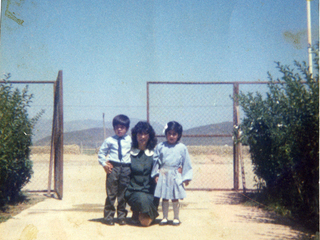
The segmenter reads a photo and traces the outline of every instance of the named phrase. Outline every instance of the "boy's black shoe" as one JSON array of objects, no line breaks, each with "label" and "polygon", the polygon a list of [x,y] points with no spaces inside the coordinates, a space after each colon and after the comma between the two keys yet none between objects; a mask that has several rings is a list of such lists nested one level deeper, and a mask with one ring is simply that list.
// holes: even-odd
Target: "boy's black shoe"
[{"label": "boy's black shoe", "polygon": [[132,217],[131,222],[131,223],[135,225],[139,225],[140,223],[141,222],[137,219],[133,219]]},{"label": "boy's black shoe", "polygon": [[126,223],[125,219],[120,219],[119,221],[119,225],[126,225]]},{"label": "boy's black shoe", "polygon": [[110,225],[111,226],[115,224],[114,221],[115,220],[104,220],[103,223],[107,225]]}]

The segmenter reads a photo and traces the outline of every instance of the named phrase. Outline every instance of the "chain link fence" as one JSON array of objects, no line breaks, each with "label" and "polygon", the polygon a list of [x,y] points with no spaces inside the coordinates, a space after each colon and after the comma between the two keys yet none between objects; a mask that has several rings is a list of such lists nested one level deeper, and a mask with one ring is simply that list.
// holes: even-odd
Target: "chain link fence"
[{"label": "chain link fence", "polygon": [[[12,86],[22,92],[23,89],[27,89],[27,93],[32,96],[31,101],[27,109],[29,119],[36,117],[41,112],[41,116],[34,126],[32,138],[32,143],[30,157],[33,164],[33,173],[29,183],[24,186],[23,190],[30,191],[48,191],[49,195],[52,190],[56,193],[58,198],[62,198],[63,176],[63,158],[62,153],[63,131],[63,115],[62,92],[62,71],[59,71],[58,77],[56,81],[8,81]],[[51,182],[53,182],[53,190],[52,186]]]},{"label": "chain link fence", "polygon": [[24,190],[38,191],[42,191],[48,189],[48,179],[50,156],[50,142],[47,144],[39,144],[39,140],[47,137],[51,138],[53,115],[53,107],[54,93],[53,91],[54,81],[42,82],[23,82],[11,81],[12,86],[16,89],[19,89],[20,92],[27,87],[28,91],[28,94],[32,94],[32,97],[30,105],[27,110],[29,118],[32,118],[42,111],[43,112],[39,120],[35,125],[33,131],[31,151],[30,159],[32,160],[33,164],[33,172],[34,172],[30,181],[24,188]]},{"label": "chain link fence", "polygon": [[[163,128],[168,121],[174,120],[180,122],[184,129],[181,141],[188,146],[194,168],[194,178],[188,189],[217,190],[227,190],[234,189],[235,173],[235,168],[241,168],[244,174],[237,176],[240,180],[245,180],[247,189],[255,189],[255,184],[253,170],[249,153],[247,146],[242,147],[242,161],[239,166],[235,165],[233,137],[234,125],[234,102],[232,97],[234,93],[234,82],[224,83],[179,83],[147,82],[147,119],[155,129],[159,142],[164,141]],[[34,174],[30,182],[25,186],[24,190],[38,191],[47,190],[50,165],[50,155],[54,106],[54,81],[52,82],[32,84],[21,83],[16,85],[20,90],[28,84],[29,92],[34,95],[28,112],[31,118],[44,109],[43,114],[35,126],[31,156],[34,166]],[[110,121],[115,113],[111,116],[112,111],[118,112],[118,109],[109,109],[110,116],[106,116],[106,131],[102,128],[104,120],[89,123],[84,120],[79,119],[78,123],[65,123],[64,130],[64,154],[89,155],[97,154],[97,151],[105,138],[114,134]],[[239,82],[239,88],[243,93],[254,92],[266,93],[268,89],[266,82]],[[67,106],[63,110],[70,112],[81,111],[82,106]],[[107,110],[102,106],[96,106],[101,113]],[[139,119],[133,119],[130,126],[133,127]],[[138,106],[135,111],[144,111],[144,107]],[[240,111],[240,117],[244,114]]]},{"label": "chain link fence", "polygon": [[[240,83],[228,82],[156,82],[147,82],[147,114],[149,122],[161,123],[163,127],[168,122],[174,120],[178,122],[182,125],[184,130],[181,142],[187,145],[190,153],[194,171],[194,178],[188,189],[207,190],[226,190],[235,189],[241,176],[242,182],[241,186],[245,186],[246,189],[255,189],[255,184],[254,175],[248,147],[244,146],[242,148],[241,163],[235,157],[235,153],[233,137],[234,127],[236,123],[235,116],[235,104],[233,100],[235,84],[240,85],[240,89],[243,93],[256,92],[266,93],[267,89],[266,82],[257,82],[253,83],[245,82]],[[160,141],[165,141],[162,128],[155,128]],[[242,175],[239,174],[239,168],[241,168]],[[240,112],[240,117],[244,114]]]}]

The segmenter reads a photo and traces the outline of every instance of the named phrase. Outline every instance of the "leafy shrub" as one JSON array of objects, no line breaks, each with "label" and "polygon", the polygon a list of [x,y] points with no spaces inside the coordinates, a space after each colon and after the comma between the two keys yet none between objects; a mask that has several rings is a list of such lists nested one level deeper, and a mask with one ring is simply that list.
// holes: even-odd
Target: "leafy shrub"
[{"label": "leafy shrub", "polygon": [[[0,83],[0,154],[0,206],[10,201],[14,201],[19,195],[20,191],[25,184],[29,182],[32,174],[32,162],[29,158],[31,141],[32,139],[32,128],[42,113],[41,111],[35,118],[29,119],[27,109],[31,101],[32,95],[28,93],[28,87],[24,88],[21,92],[17,89],[13,89],[12,85],[6,81],[5,83]],[[6,79],[7,81],[11,75],[6,75]]]},{"label": "leafy shrub", "polygon": [[311,75],[308,70],[306,63],[301,64],[295,61],[295,65],[301,74],[295,72],[287,66],[283,66],[277,63],[277,67],[283,75],[281,79],[274,80],[269,73],[270,82],[268,86],[269,90],[265,98],[259,93],[254,94],[250,93],[246,94],[240,93],[238,97],[239,103],[245,114],[241,127],[244,133],[242,141],[250,146],[250,151],[254,168],[255,174],[266,182],[266,191],[269,197],[273,199],[290,210],[290,211],[314,226],[318,226],[319,210],[319,188],[318,184],[319,174],[319,74],[318,76],[319,67],[318,62],[319,58],[318,51],[315,51],[315,59],[317,74]]}]

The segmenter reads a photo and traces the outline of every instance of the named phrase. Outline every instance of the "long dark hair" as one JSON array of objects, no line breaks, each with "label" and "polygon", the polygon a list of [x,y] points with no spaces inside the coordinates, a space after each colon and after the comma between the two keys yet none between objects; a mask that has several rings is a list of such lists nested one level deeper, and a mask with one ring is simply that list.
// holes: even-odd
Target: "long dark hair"
[{"label": "long dark hair", "polygon": [[155,147],[157,143],[157,139],[155,135],[155,132],[153,128],[148,122],[144,121],[139,121],[134,127],[131,131],[132,141],[132,146],[133,148],[137,148],[139,147],[137,139],[137,134],[140,133],[148,133],[149,135],[149,139],[146,148],[150,150],[153,150]]}]

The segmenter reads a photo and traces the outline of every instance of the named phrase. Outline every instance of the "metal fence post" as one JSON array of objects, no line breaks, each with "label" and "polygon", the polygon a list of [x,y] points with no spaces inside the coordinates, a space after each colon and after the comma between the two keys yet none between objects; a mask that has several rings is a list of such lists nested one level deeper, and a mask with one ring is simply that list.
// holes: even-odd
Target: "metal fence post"
[{"label": "metal fence post", "polygon": [[63,196],[63,98],[62,75],[62,71],[60,70],[58,74],[57,81],[56,79],[55,100],[54,107],[57,114],[56,120],[54,124],[55,124],[54,140],[54,173],[55,171],[54,178],[54,186],[55,192],[60,200]]},{"label": "metal fence post", "polygon": [[[237,146],[236,141],[234,141],[233,147],[234,157],[233,155],[234,163],[234,190],[238,190],[239,188],[239,157],[238,150],[239,150]],[[233,86],[233,125],[235,127],[233,128],[238,127],[239,123],[238,122],[238,118],[237,114],[238,114],[237,108],[239,107],[238,101],[236,95],[240,94],[239,93],[239,83],[234,83]]]}]

